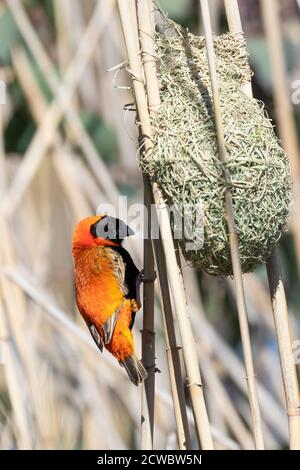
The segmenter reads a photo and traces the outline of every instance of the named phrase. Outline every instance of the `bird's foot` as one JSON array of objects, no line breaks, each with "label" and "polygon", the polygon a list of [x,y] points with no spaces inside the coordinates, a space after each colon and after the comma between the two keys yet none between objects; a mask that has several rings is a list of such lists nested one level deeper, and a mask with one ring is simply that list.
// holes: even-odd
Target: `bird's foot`
[{"label": "bird's foot", "polygon": [[131,310],[135,313],[140,309],[140,305],[139,305],[137,300],[135,299],[131,299]]},{"label": "bird's foot", "polygon": [[140,292],[140,287],[142,283],[150,282],[154,282],[156,278],[156,274],[155,270],[150,276],[145,276],[143,268],[139,273],[136,279],[136,296],[135,303],[132,309],[135,313],[136,312],[140,309],[141,305]]},{"label": "bird's foot", "polygon": [[146,276],[144,272],[144,269],[142,269],[139,274],[138,276],[139,280],[140,283],[153,282],[155,281],[157,276],[156,277],[156,273],[154,270],[153,273],[150,275]]}]

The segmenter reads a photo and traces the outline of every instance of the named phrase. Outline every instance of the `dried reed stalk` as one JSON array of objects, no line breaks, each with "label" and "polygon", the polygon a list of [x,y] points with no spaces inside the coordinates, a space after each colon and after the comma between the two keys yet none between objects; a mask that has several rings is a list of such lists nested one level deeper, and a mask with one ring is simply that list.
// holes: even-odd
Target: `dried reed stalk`
[{"label": "dried reed stalk", "polygon": [[[70,320],[68,316],[60,307],[56,306],[50,296],[40,288],[36,287],[30,283],[27,277],[12,267],[5,267],[3,270],[3,274],[30,297],[33,301],[39,305],[48,316],[48,317],[53,324],[57,326],[62,327],[66,330],[71,337],[79,339],[82,343],[98,355],[98,351],[90,336],[81,328],[77,324]],[[103,359],[104,363],[108,363],[110,368],[119,370],[119,366],[110,355],[103,355]]]},{"label": "dried reed stalk", "polygon": [[[175,416],[177,428],[177,436],[180,449],[190,449],[191,445],[186,410],[179,353],[173,321],[173,315],[169,288],[166,262],[161,235],[158,240],[153,240],[156,258],[156,264],[158,268],[160,284],[160,291],[161,305],[167,350],[167,356],[171,389]],[[154,33],[153,2],[150,0],[138,0],[140,24],[139,32],[142,48],[142,58],[148,102],[149,114],[150,116],[154,114],[160,105],[160,99],[158,81],[156,75],[155,50],[153,35]],[[179,253],[176,246],[176,257],[180,273]],[[150,180],[149,182],[149,191],[151,191]]]},{"label": "dried reed stalk", "polygon": [[2,105],[0,105],[0,194],[3,195],[7,185],[6,176],[6,164],[5,160],[4,139],[4,119]]},{"label": "dried reed stalk", "polygon": [[[76,175],[69,149],[63,147],[63,143],[57,134],[53,142],[54,148],[50,155],[58,177],[74,214],[75,219],[78,220],[89,215],[90,211],[90,207],[82,193],[78,188]],[[17,78],[29,105],[33,118],[39,127],[47,110],[47,102],[40,89],[29,63],[26,55],[21,49],[12,51],[12,59]]]},{"label": "dried reed stalk", "polygon": [[[67,108],[64,105],[64,100],[57,99],[56,103],[59,108],[65,114],[67,122],[69,128],[68,135],[72,135],[77,144],[81,149],[96,179],[103,190],[107,199],[117,207],[120,201],[120,194],[107,167],[103,161],[91,139],[82,124],[79,116],[72,106],[72,101]],[[56,97],[58,88],[63,92],[60,82],[56,75],[54,66],[48,57],[25,12],[23,5],[16,0],[7,0],[8,5],[27,45],[36,61],[43,74],[44,79]],[[99,19],[98,28],[100,24],[103,31],[113,11],[115,0],[109,0],[108,6],[106,3],[105,15]],[[128,246],[134,245],[134,241],[128,239]],[[137,257],[141,261],[141,253],[137,250]],[[53,139],[54,137],[55,129],[52,130],[50,124],[49,132],[53,132]],[[94,16],[94,20],[97,24],[97,14],[95,11]],[[98,10],[98,17],[101,16],[101,7]],[[31,178],[37,169],[34,167]],[[14,208],[10,208],[11,213]]]},{"label": "dried reed stalk", "polygon": [[71,62],[72,56],[71,29],[72,27],[70,23],[70,7],[69,3],[65,0],[53,0],[53,5],[54,15],[56,34],[56,41],[57,53],[58,57],[59,69],[64,72],[67,68]]},{"label": "dried reed stalk", "polygon": [[19,355],[13,340],[12,332],[10,328],[8,316],[4,309],[1,297],[0,299],[0,336],[2,345],[4,368],[4,374],[13,413],[13,421],[15,425],[16,433],[16,440],[19,449],[26,449],[30,450],[34,447],[35,443],[34,429],[32,427],[32,417],[27,403],[28,397],[26,392],[27,386],[26,380]]},{"label": "dried reed stalk", "polygon": [[[217,361],[214,361],[212,348],[202,337],[201,342],[197,342],[198,356],[201,369],[208,388],[208,392],[213,404],[210,407],[215,414],[215,418],[221,420],[219,424],[227,425],[242,448],[247,449],[253,448],[252,437],[242,420],[219,376],[216,370]],[[190,300],[190,305],[195,305],[195,312],[193,312],[193,319],[199,317],[199,307],[202,311],[203,306],[199,289],[195,275],[194,269],[187,266],[182,271],[183,273],[187,295]],[[199,327],[195,329],[199,332]],[[183,261],[183,256],[180,262]]]},{"label": "dried reed stalk", "polygon": [[166,345],[166,350],[171,392],[175,417],[178,443],[180,450],[184,450],[191,449],[191,441],[187,413],[185,395],[183,385],[183,378],[181,368],[180,353],[181,349],[178,345],[174,324],[170,292],[169,290],[167,270],[165,256],[161,239],[153,241],[155,256],[155,261],[157,268],[159,292],[165,337]]},{"label": "dried reed stalk", "polygon": [[[219,444],[224,448],[230,450],[239,450],[241,449],[237,442],[231,438],[227,436],[221,431],[215,427],[216,426],[211,425],[211,432],[215,442]],[[157,390],[157,398],[158,398],[169,407],[172,408],[173,404],[172,399],[163,391]],[[187,411],[188,422],[191,428],[194,426],[194,420],[192,412],[189,408]]]},{"label": "dried reed stalk", "polygon": [[[212,397],[214,405],[214,409],[216,416],[224,418],[226,426],[230,429],[232,434],[243,449],[248,449],[253,447],[252,441],[252,437],[245,425],[236,408],[234,403],[222,381],[222,370],[219,374],[217,369],[218,363],[213,356],[213,349],[211,344],[209,344],[201,338],[197,343],[198,355],[201,369],[208,388],[208,394]],[[186,266],[183,270],[183,273],[187,295],[191,304],[195,305],[195,312],[192,313],[193,318],[198,318],[198,311],[203,309],[203,306],[197,280],[194,269]],[[195,330],[200,331],[198,326]]]},{"label": "dried reed stalk", "polygon": [[[31,181],[46,151],[52,143],[56,129],[64,113],[69,107],[75,89],[78,84],[88,62],[91,58],[98,40],[103,31],[108,20],[115,0],[110,0],[108,5],[103,9],[103,1],[98,4],[86,30],[79,47],[75,58],[69,67],[62,82],[56,91],[55,97],[35,135],[20,165],[17,173],[2,203],[1,207],[7,214],[11,214],[15,209]],[[15,5],[14,0],[9,0],[11,5]],[[102,11],[101,22],[99,20],[99,15]]]},{"label": "dried reed stalk", "polygon": [[275,326],[279,350],[284,387],[287,407],[287,411],[289,427],[289,440],[291,450],[300,450],[300,402],[299,387],[294,355],[293,354],[291,336],[289,326],[288,311],[284,287],[282,280],[281,271],[279,263],[277,251],[274,249],[268,262],[267,267],[268,276],[272,305]]},{"label": "dried reed stalk", "polygon": [[[79,116],[70,103],[67,109],[63,110],[66,116],[69,128],[69,132],[73,137],[77,144],[82,150],[96,178],[105,192],[109,200],[114,203],[118,203],[119,193],[107,168],[103,162],[93,142],[85,130]],[[55,96],[60,83],[55,71],[54,65],[48,57],[25,12],[22,4],[16,0],[7,0],[8,5],[27,45],[36,61],[43,74],[44,78]],[[109,0],[109,4],[106,3],[106,12],[112,12],[115,1]],[[58,102],[58,106],[62,106],[63,102]],[[101,14],[101,9],[99,9],[98,18]],[[105,23],[104,28],[107,23],[107,19],[104,19]]]},{"label": "dried reed stalk", "polygon": [[[26,405],[28,397],[26,392],[27,388],[26,380],[18,348],[20,335],[18,335],[17,345],[13,340],[13,334],[17,326],[16,321],[12,326],[9,319],[9,313],[12,313],[14,301],[12,296],[13,290],[0,273],[0,339],[3,353],[4,373],[10,401],[12,406],[13,418],[16,430],[16,439],[19,449],[30,449],[35,445],[34,429],[32,429],[32,417],[31,412]],[[0,193],[1,197],[5,194],[6,186],[6,163],[4,145],[3,126],[4,126],[2,110],[0,106]],[[2,231],[2,249],[11,241],[4,234],[4,241]],[[3,220],[1,229],[7,233],[7,226]],[[1,262],[8,260],[4,252],[1,255]],[[12,252],[12,246],[9,246],[9,252]],[[22,316],[23,311],[19,312]]]},{"label": "dried reed stalk", "polygon": [[[148,376],[143,385],[142,393],[141,420],[141,436],[140,449],[153,450],[154,411],[155,399],[155,342],[154,319],[154,280],[144,284],[143,295],[143,318],[142,341],[142,356],[143,362],[148,373]],[[151,224],[151,193],[149,190],[149,181],[145,174],[143,178],[144,186],[144,204],[146,212],[145,216],[144,247],[144,274],[146,279],[151,279],[154,275],[154,255],[150,236]]]},{"label": "dried reed stalk", "polygon": [[[28,275],[24,276],[18,272],[12,269],[7,269],[4,274],[14,282],[34,301],[36,305],[41,307],[46,316],[55,327],[61,338],[60,342],[64,345],[64,349],[68,350],[70,344],[72,357],[71,361],[74,362],[74,352],[79,348],[83,367],[79,366],[81,361],[78,361],[77,368],[78,373],[77,378],[80,382],[81,398],[83,401],[85,414],[88,409],[92,414],[94,422],[94,426],[98,427],[105,428],[105,436],[98,433],[96,428],[93,430],[93,434],[96,439],[97,445],[107,445],[111,448],[115,446],[121,449],[125,448],[124,443],[119,439],[111,413],[112,408],[109,406],[107,398],[102,397],[106,390],[110,390],[121,377],[122,372],[118,365],[110,355],[104,355],[102,359],[101,374],[101,387],[99,390],[99,352],[88,334],[74,323],[62,309],[55,305],[52,299],[40,286],[36,287],[28,281]],[[42,394],[40,398],[46,409],[42,411],[39,417],[39,424],[46,423],[48,431],[51,423],[47,422],[47,416],[45,419],[45,411],[50,410],[50,414],[48,418],[53,421],[53,415],[56,411],[56,408],[51,411],[51,405],[48,384],[42,383],[38,390],[40,393],[40,388],[46,387],[46,395]],[[126,396],[126,406],[130,401],[130,397]],[[108,440],[108,444],[102,444],[103,438]],[[85,432],[85,420],[83,420],[83,432]],[[47,329],[43,325],[43,332],[45,333]],[[19,388],[24,391],[24,386]],[[98,406],[100,402],[103,406]],[[55,444],[52,442],[51,448]]]},{"label": "dried reed stalk", "polygon": [[[299,386],[297,378],[295,362],[292,351],[288,314],[285,292],[276,248],[274,249],[267,265],[269,285],[275,326],[279,348],[280,359],[287,405],[287,410],[289,426],[290,444],[290,449],[300,449],[300,409]],[[275,3],[268,0],[261,2],[265,26],[270,46],[270,56],[275,73],[278,77],[274,84],[278,111],[280,107],[279,123],[285,139],[286,150],[292,161],[292,167],[297,186],[299,189],[299,162],[294,161],[299,158],[295,153],[296,145],[294,133],[295,126],[292,119],[290,106],[285,87],[286,80],[283,55],[282,40],[280,34],[280,23]],[[242,32],[242,27],[237,0],[225,0],[225,6],[230,32]],[[248,95],[252,96],[251,84],[248,84]],[[296,232],[300,234],[298,227]]]},{"label": "dried reed stalk", "polygon": [[[96,368],[97,362],[94,357],[98,357],[99,352],[88,334],[72,321],[64,311],[54,303],[53,299],[44,291],[40,287],[36,287],[21,273],[14,269],[6,268],[4,271],[4,275],[17,285],[36,303],[40,306],[48,319],[61,333],[65,334],[74,342],[75,337],[77,341],[76,344],[81,345],[87,350],[92,352],[91,361],[86,358],[88,366],[92,367],[96,375]],[[107,383],[113,386],[116,380],[112,373],[121,371],[114,359],[109,355],[103,355],[103,366],[107,366],[101,380],[105,376]],[[237,445],[213,427],[212,432],[215,439],[227,448],[232,449],[238,449]],[[170,406],[173,403],[171,397],[164,391],[158,390],[156,395]],[[192,414],[189,411],[189,422],[193,424]]]},{"label": "dried reed stalk", "polygon": [[[207,348],[212,350],[214,357],[216,357],[235,385],[247,396],[247,386],[244,377],[244,367],[242,362],[236,354],[230,347],[216,330],[207,320],[202,309],[197,306],[191,306],[191,313],[193,320],[193,328],[198,332],[199,338]],[[268,423],[280,436],[284,442],[287,438],[287,430],[285,426],[284,413],[277,401],[265,387],[265,386],[258,382],[258,390],[265,418]]]},{"label": "dried reed stalk", "polygon": [[[156,206],[166,260],[168,273],[168,277],[173,299],[176,310],[183,347],[183,355],[189,383],[188,384],[195,421],[198,439],[203,449],[212,449],[213,445],[207,413],[198,363],[194,340],[190,323],[187,314],[184,289],[177,262],[171,228],[167,209],[157,185],[153,184],[152,189]],[[124,37],[128,55],[130,72],[133,79],[133,83],[138,114],[141,130],[144,137],[144,147],[146,152],[151,151],[152,146],[151,137],[151,129],[147,99],[145,92],[141,61],[140,61],[136,19],[134,12],[134,1],[126,1],[118,0],[119,9]],[[155,76],[151,78],[155,80]]]},{"label": "dried reed stalk", "polygon": [[[209,352],[218,365],[222,368],[224,372],[240,391],[247,396],[247,386],[244,380],[244,367],[242,362],[235,352],[230,347],[215,328],[211,324],[206,317],[200,293],[194,276],[190,276],[191,268],[185,267],[183,271],[187,293],[189,300],[189,308],[192,321],[193,330],[197,333],[196,339],[198,344],[201,341],[204,349]],[[273,432],[280,437],[283,442],[287,441],[288,437],[287,427],[284,418],[284,412],[278,402],[268,390],[258,380],[257,382],[259,395],[266,422]],[[269,295],[265,292],[264,299],[267,294],[268,308],[270,313],[270,309]]]},{"label": "dried reed stalk", "polygon": [[78,185],[94,210],[96,210],[97,206],[99,205],[99,201],[106,200],[104,194],[100,191],[99,187],[96,182],[91,173],[90,170],[78,155],[74,155],[73,158],[73,164],[76,174]]},{"label": "dried reed stalk", "polygon": [[[7,317],[6,318],[6,323],[11,331],[11,335],[14,339],[16,352],[19,358],[20,372],[24,378],[23,384],[24,394],[28,396],[35,393],[33,385],[34,381],[34,371],[32,365],[32,353],[24,335],[24,328],[28,320],[26,308],[26,299],[21,289],[5,277],[2,271],[3,266],[8,266],[13,267],[16,263],[16,255],[11,230],[5,217],[0,218],[1,248],[1,252],[0,256],[1,260],[0,283],[0,287],[4,304],[6,308]],[[31,426],[33,426],[34,404],[28,400],[28,412],[32,417],[32,421]],[[34,445],[34,440],[32,440],[32,448]],[[34,429],[31,434],[34,435]]]},{"label": "dried reed stalk", "polygon": [[[81,0],[67,0],[67,14],[70,31],[69,30],[70,37],[70,41],[72,45],[73,53],[79,45],[84,28],[86,18],[83,9],[84,6]],[[99,105],[95,99],[98,93],[98,84],[94,68],[94,62],[92,59],[85,72],[85,80],[80,83],[78,87],[78,93],[81,99],[82,106],[84,109],[95,110],[95,111],[100,110]],[[107,25],[105,33],[102,37],[105,37],[107,33],[107,29],[112,20],[112,16],[110,21]],[[98,48],[94,53],[98,55]],[[99,48],[103,49],[99,43]],[[101,111],[99,115],[102,115]]]},{"label": "dried reed stalk", "polygon": [[216,406],[215,408],[217,413],[224,417],[224,420],[231,433],[242,448],[247,449],[253,448],[252,437],[245,425],[222,382],[219,377],[216,371],[216,363],[210,358],[207,350],[200,344],[198,345],[199,355],[199,360],[201,368],[203,371],[204,378],[207,383],[209,396],[213,397],[213,401]]},{"label": "dried reed stalk", "polygon": [[[2,326],[5,330],[10,331],[10,336],[14,339],[13,343],[8,337],[4,349],[6,352],[6,368],[10,368],[6,375],[10,398],[11,398],[17,427],[17,441],[20,448],[24,448],[24,442],[27,443],[25,448],[31,449],[36,447],[38,439],[37,434],[38,423],[36,419],[40,414],[40,409],[38,405],[39,395],[39,389],[35,387],[36,378],[34,362],[35,358],[31,347],[26,340],[24,333],[24,325],[27,325],[28,321],[25,298],[22,291],[8,280],[0,273],[0,285],[2,289],[2,294],[6,308],[3,312]],[[4,216],[0,224],[2,243],[2,250],[1,257],[2,264],[8,264],[12,266],[16,263],[15,248],[12,238],[13,234]],[[15,390],[16,380],[19,384],[20,390],[22,390],[22,399],[20,399],[20,404],[15,401],[20,392]],[[30,432],[24,430],[25,419],[30,429]],[[23,402],[25,409],[21,412],[20,407]],[[18,312],[17,316],[14,314]]]},{"label": "dried reed stalk", "polygon": [[[226,211],[229,234],[232,264],[235,283],[237,305],[243,349],[248,388],[249,402],[252,420],[252,425],[255,445],[257,449],[263,449],[264,447],[261,418],[260,410],[255,381],[255,376],[247,315],[239,252],[238,241],[234,218],[234,211],[230,192],[226,191],[225,197]],[[218,82],[215,60],[213,40],[210,19],[208,0],[200,0],[203,24],[206,41],[207,52],[211,81],[215,119],[220,161],[224,164],[226,160],[226,151],[223,131]],[[224,175],[228,180],[228,176],[224,169]]]},{"label": "dried reed stalk", "polygon": [[[147,448],[147,441],[150,441],[149,436],[152,435],[152,445],[153,443],[154,399],[155,392],[154,381],[155,368],[154,313],[154,284],[152,283],[145,286],[144,295],[143,339],[142,346],[144,362],[152,367],[150,370],[151,374],[145,384],[145,393],[143,394],[142,407],[141,444],[141,448]],[[159,96],[157,96],[157,91],[151,80],[153,73],[156,74],[155,64],[151,55],[153,55],[153,44],[151,38],[152,24],[151,26],[152,13],[151,9],[153,1],[143,0],[136,1],[136,12],[138,20],[138,32],[140,39],[142,50],[142,56],[143,68],[145,77],[149,114],[154,113],[159,105]],[[153,248],[151,240],[151,212],[152,196],[151,183],[148,175],[143,174],[144,196],[144,204],[146,212],[145,221],[146,225],[144,245],[144,269],[148,276],[153,276],[154,268],[154,259]],[[144,419],[146,414],[148,419]]]},{"label": "dried reed stalk", "polygon": [[300,171],[299,150],[297,131],[292,105],[286,71],[283,42],[282,30],[279,11],[281,3],[276,0],[260,0],[263,22],[265,31],[272,71],[273,89],[275,112],[279,135],[281,139],[283,147],[286,151],[289,157],[291,164],[291,173],[293,185],[294,202],[293,211],[291,221],[291,227],[294,239],[298,269],[298,274],[300,278],[300,206],[299,202],[300,190]]}]

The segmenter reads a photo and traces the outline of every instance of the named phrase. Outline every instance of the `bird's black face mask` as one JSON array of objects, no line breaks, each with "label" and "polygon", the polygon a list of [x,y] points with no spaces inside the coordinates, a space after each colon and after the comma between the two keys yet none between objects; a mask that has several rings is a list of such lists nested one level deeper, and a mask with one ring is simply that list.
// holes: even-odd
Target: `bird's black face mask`
[{"label": "bird's black face mask", "polygon": [[106,239],[116,243],[122,243],[123,239],[128,237],[134,235],[135,232],[121,220],[110,216],[105,216],[99,220],[99,221],[92,225],[90,230],[93,237],[98,238]]}]

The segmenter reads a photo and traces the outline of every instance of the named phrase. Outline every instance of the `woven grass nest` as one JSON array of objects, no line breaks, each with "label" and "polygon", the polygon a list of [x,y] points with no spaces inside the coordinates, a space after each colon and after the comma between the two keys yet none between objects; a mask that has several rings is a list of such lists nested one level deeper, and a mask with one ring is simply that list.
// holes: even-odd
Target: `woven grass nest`
[{"label": "woven grass nest", "polygon": [[210,81],[204,37],[195,36],[168,20],[167,27],[156,34],[157,55],[156,59],[160,91],[161,105],[152,120],[154,146],[152,151],[142,154],[140,163],[144,171],[157,181],[168,203],[180,209],[187,206],[192,207],[191,224],[196,216],[192,209],[201,203],[204,211],[203,224],[204,243],[201,249],[187,249],[190,236],[179,240],[185,259],[196,268],[200,268],[212,275],[232,275],[230,249],[224,205],[224,195],[228,185],[232,195],[242,268],[243,272],[250,272],[259,264],[265,262],[287,223],[291,198],[290,170],[287,156],[280,146],[274,132],[272,124],[266,114],[262,103],[247,96],[241,89],[251,78],[246,45],[242,34],[224,34],[214,38],[214,43],[219,84],[223,125],[226,144],[226,168],[231,180],[226,183],[218,155]]}]

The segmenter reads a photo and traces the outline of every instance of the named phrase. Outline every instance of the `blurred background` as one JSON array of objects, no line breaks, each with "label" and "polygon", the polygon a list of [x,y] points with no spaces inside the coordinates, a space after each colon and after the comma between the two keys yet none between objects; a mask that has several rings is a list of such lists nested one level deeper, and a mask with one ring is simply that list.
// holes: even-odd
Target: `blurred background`
[{"label": "blurred background", "polygon": [[[1,228],[0,315],[0,449],[126,449],[139,447],[141,390],[130,383],[125,373],[106,352],[102,355],[96,350],[76,309],[72,272],[71,239],[73,227],[84,216],[94,213],[102,202],[116,204],[119,195],[126,195],[131,203],[142,201],[142,179],[137,163],[137,133],[127,73],[120,66],[126,59],[118,12],[114,2],[102,1],[103,8],[93,24],[88,25],[100,0],[8,0],[0,2],[0,79],[7,87],[0,108],[0,156]],[[263,102],[292,161],[295,196],[290,227],[279,243],[280,256],[289,309],[295,353],[300,364],[299,287],[300,258],[297,179],[298,171],[300,118],[300,4],[295,0],[272,1],[280,6],[278,27],[263,14],[262,0],[239,0],[240,13],[251,58],[254,96]],[[253,448],[241,346],[232,280],[214,278],[183,265],[189,310],[196,340],[209,415],[216,447],[223,449]],[[265,267],[244,276],[252,343],[267,448],[287,448],[288,431],[283,388]],[[155,410],[155,449],[173,449],[177,446],[160,309],[156,304],[156,352],[158,369]],[[159,4],[172,18],[195,34],[202,34],[198,0],[159,0]],[[220,34],[228,30],[222,1],[215,0],[210,3],[214,33]],[[137,241],[129,247],[137,265],[142,268],[142,242]],[[136,347],[139,351],[142,312],[139,312],[135,328]],[[274,35],[281,48],[274,50]],[[191,426],[191,433],[196,447],[194,432]]]}]

